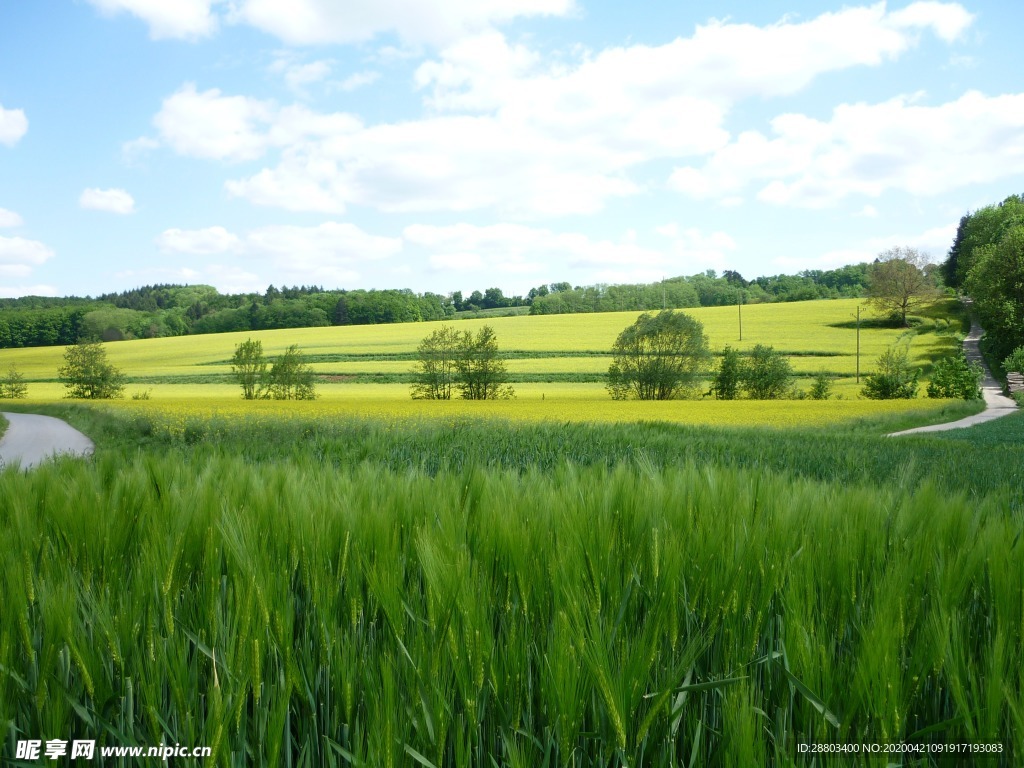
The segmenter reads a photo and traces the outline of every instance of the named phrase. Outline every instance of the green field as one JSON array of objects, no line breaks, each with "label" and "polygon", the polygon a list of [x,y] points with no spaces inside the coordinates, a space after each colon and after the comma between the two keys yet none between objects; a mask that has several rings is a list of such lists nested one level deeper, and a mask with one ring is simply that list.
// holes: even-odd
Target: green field
[{"label": "green field", "polygon": [[[1024,414],[952,434],[890,439],[883,433],[923,421],[959,418],[976,405],[923,399],[899,404],[843,400],[612,402],[598,382],[519,383],[520,399],[495,403],[411,401],[405,384],[330,384],[317,402],[244,402],[230,383],[152,383],[153,400],[86,404],[61,401],[58,383],[38,383],[61,350],[7,350],[29,374],[31,399],[3,407],[61,415],[96,440],[93,460],[59,460],[28,473],[0,471],[0,580],[0,722],[6,723],[5,759],[19,734],[65,734],[106,744],[196,744],[214,748],[206,766],[727,766],[812,764],[798,744],[914,744],[932,750],[889,758],[904,765],[936,765],[935,750],[956,744],[989,745],[992,765],[1016,765],[1024,755]],[[503,349],[525,353],[509,360],[537,372],[594,359],[633,315],[494,318]],[[238,338],[212,337],[109,344],[111,359],[156,379],[223,365]],[[293,342],[318,355],[406,355],[429,325],[260,333],[271,352]],[[844,302],[805,305],[816,323],[787,320],[790,305],[774,305],[780,349],[846,365],[853,332],[822,320]],[[911,343],[920,365],[958,341],[942,324],[920,326]],[[716,347],[729,341],[726,312],[700,311]],[[871,327],[861,341],[874,357],[900,332]],[[814,765],[877,764],[850,753],[816,757]]]}]

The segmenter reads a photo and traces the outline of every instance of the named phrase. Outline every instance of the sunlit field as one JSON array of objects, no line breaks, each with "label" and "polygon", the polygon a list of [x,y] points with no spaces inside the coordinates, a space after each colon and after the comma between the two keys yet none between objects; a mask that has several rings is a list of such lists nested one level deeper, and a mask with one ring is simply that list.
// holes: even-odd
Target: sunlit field
[{"label": "sunlit field", "polygon": [[[151,385],[175,383],[222,383],[230,374],[230,358],[237,344],[249,338],[260,339],[269,358],[296,343],[309,358],[316,373],[340,379],[324,382],[324,392],[334,384],[346,385],[345,376],[406,376],[413,368],[417,343],[436,328],[439,323],[409,323],[389,325],[294,329],[127,341],[106,344],[109,360],[124,371],[130,382]],[[712,350],[719,353],[726,344],[742,350],[763,343],[787,354],[798,374],[811,374],[824,370],[841,377],[839,387],[855,381],[857,338],[853,326],[858,300],[832,300],[781,304],[748,305],[742,308],[742,342],[737,307],[712,307],[687,310],[703,322]],[[619,332],[636,319],[638,312],[573,315],[521,316],[459,321],[455,327],[474,331],[486,323],[494,327],[511,374],[555,378],[581,374],[592,379],[607,372],[610,348]],[[927,371],[935,357],[958,347],[959,322],[929,318],[912,333],[896,328],[868,327],[871,316],[865,309],[861,341],[860,372],[869,373],[880,353],[902,337],[911,344],[912,362]],[[0,372],[14,363],[30,383],[29,397],[44,399],[60,396],[61,389],[39,388],[40,383],[55,382],[62,361],[63,347],[0,350]],[[836,390],[852,397],[857,390]],[[220,396],[220,390],[210,389],[205,394]]]}]

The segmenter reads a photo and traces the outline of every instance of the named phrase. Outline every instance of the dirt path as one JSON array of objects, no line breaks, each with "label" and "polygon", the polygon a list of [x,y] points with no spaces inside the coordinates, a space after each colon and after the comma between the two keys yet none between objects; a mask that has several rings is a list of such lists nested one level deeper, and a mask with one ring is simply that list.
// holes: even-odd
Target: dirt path
[{"label": "dirt path", "polygon": [[33,414],[9,413],[2,413],[9,423],[7,430],[0,442],[0,465],[19,463],[22,469],[31,469],[54,455],[67,454],[82,456],[92,454],[94,446],[90,439],[61,420],[53,417]]},{"label": "dirt path", "polygon": [[1017,408],[1014,400],[1003,395],[1001,385],[993,377],[980,351],[979,342],[984,331],[973,319],[970,332],[963,342],[967,361],[979,363],[983,367],[982,393],[987,408],[982,412],[957,421],[920,427],[893,433],[887,436],[897,436],[964,428],[996,419],[1016,412]]}]

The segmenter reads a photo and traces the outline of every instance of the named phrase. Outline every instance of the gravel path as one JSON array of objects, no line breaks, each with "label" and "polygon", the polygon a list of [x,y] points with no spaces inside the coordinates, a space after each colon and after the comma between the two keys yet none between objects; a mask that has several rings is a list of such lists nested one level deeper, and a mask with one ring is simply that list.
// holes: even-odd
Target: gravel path
[{"label": "gravel path", "polygon": [[967,361],[979,363],[983,367],[982,393],[987,408],[980,413],[953,422],[931,425],[892,433],[888,436],[897,436],[964,428],[990,421],[1016,412],[1017,408],[1014,400],[1003,395],[1001,385],[993,377],[980,351],[979,342],[984,330],[973,320],[971,330],[963,342]]},{"label": "gravel path", "polygon": [[0,442],[0,466],[19,462],[22,469],[31,469],[54,455],[65,454],[84,456],[92,453],[94,446],[90,439],[61,420],[53,417],[33,414],[3,413],[9,424],[6,432]]}]

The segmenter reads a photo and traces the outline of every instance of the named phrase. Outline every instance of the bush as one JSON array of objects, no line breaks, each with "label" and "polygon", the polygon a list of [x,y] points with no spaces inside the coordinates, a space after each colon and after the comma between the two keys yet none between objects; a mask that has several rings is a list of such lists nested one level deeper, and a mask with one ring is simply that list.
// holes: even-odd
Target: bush
[{"label": "bush", "polygon": [[452,389],[457,377],[456,361],[458,356],[462,335],[450,326],[444,325],[423,339],[417,348],[418,365],[414,372],[415,380],[411,387],[411,395],[413,399],[450,400]]},{"label": "bush", "polygon": [[241,386],[243,399],[251,400],[265,398],[267,391],[267,365],[265,360],[261,341],[250,339],[238,344],[232,358],[232,372]]},{"label": "bush", "polygon": [[490,325],[481,326],[475,338],[469,330],[462,333],[457,346],[455,364],[461,396],[465,399],[478,400],[509,399],[514,397],[514,389],[507,384],[507,371],[504,361],[500,358],[495,333]]},{"label": "bush", "polygon": [[983,368],[976,363],[969,363],[962,349],[958,354],[940,360],[935,364],[932,376],[927,388],[927,395],[931,398],[943,398],[973,400],[982,398],[980,383],[983,377]]},{"label": "bush", "polygon": [[784,399],[792,384],[793,372],[790,362],[780,353],[775,351],[773,347],[758,344],[751,350],[750,355],[741,368],[741,383],[751,400]]},{"label": "bush", "polygon": [[833,383],[831,374],[826,371],[820,371],[815,375],[814,382],[808,394],[809,398],[816,400],[826,400],[830,398],[833,390]]},{"label": "bush", "polygon": [[1024,346],[1018,347],[1002,361],[1002,366],[1005,372],[1013,372],[1024,373]]},{"label": "bush", "polygon": [[862,389],[862,396],[871,399],[914,399],[917,395],[920,370],[911,372],[909,361],[909,353],[906,347],[894,346],[883,352],[878,361],[878,370],[873,374],[866,375],[866,384]]},{"label": "bush", "polygon": [[124,376],[122,372],[107,361],[106,352],[101,343],[83,341],[66,348],[64,356],[65,364],[59,368],[58,373],[68,391],[66,397],[85,399],[109,399],[123,396],[124,384]]}]

